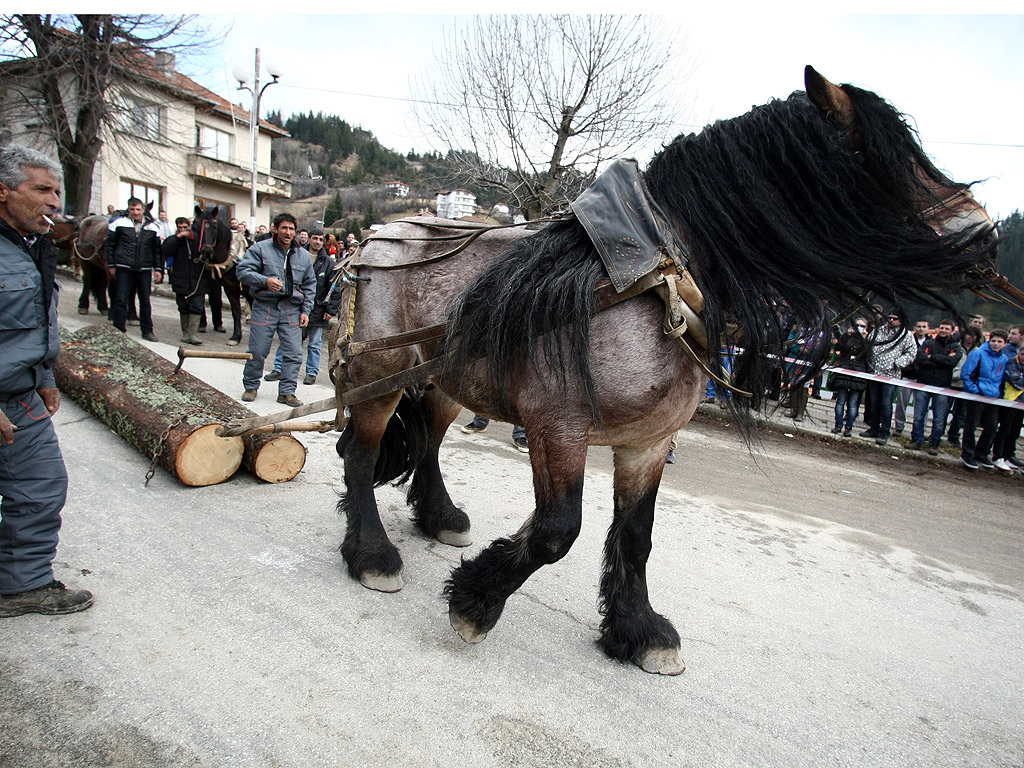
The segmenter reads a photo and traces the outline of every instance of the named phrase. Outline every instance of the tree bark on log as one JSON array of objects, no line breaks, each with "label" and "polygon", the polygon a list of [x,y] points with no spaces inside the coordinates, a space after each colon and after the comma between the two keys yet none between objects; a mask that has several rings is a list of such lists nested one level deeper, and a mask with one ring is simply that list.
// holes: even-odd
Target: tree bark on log
[{"label": "tree bark on log", "polygon": [[[226,480],[242,464],[256,476],[270,483],[291,480],[304,466],[306,452],[302,444],[290,435],[261,435],[241,438],[230,448],[213,435],[222,422],[234,418],[252,418],[254,414],[226,395],[183,370],[174,375],[174,364],[145,348],[107,324],[87,326],[76,333],[62,337],[62,352],[54,369],[59,387],[147,456],[152,456],[165,429],[176,421],[182,422],[172,428],[157,462],[187,485],[207,485]],[[180,444],[190,438],[183,457]]]}]

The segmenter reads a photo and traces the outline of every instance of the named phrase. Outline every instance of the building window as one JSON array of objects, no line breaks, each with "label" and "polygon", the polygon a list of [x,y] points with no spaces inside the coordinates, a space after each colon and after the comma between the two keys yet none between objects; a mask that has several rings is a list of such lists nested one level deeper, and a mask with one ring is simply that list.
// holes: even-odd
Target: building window
[{"label": "building window", "polygon": [[119,98],[120,110],[117,116],[118,123],[121,130],[138,137],[156,141],[164,139],[164,126],[163,109],[160,105],[146,102],[132,95],[126,95]]},{"label": "building window", "polygon": [[163,209],[163,188],[151,186],[144,183],[125,179],[121,179],[119,185],[119,198],[117,208],[127,210],[127,200],[131,197],[135,197],[143,201],[144,207],[152,203],[151,216],[156,220],[159,210]]},{"label": "building window", "polygon": [[232,158],[231,153],[231,134],[202,124],[196,124],[196,143],[197,153],[207,157],[223,161],[230,162]]}]

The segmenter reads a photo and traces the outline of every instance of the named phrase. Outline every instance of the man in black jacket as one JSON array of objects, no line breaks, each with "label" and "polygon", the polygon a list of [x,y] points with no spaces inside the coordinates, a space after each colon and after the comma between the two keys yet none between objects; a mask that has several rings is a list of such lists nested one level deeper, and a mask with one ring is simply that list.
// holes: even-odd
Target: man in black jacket
[{"label": "man in black jacket", "polygon": [[[963,354],[963,350],[953,337],[954,326],[951,320],[944,319],[940,323],[935,337],[926,339],[919,347],[915,363],[918,382],[940,387],[950,387],[953,371]],[[909,448],[918,449],[923,448],[924,424],[930,405],[932,409],[932,427],[929,439],[929,454],[937,455],[951,401],[949,396],[917,390],[914,395],[914,417]]]},{"label": "man in black jacket", "polygon": [[113,315],[112,320],[115,327],[125,333],[130,289],[135,286],[139,302],[139,319],[143,340],[155,341],[150,300],[153,279],[162,280],[163,262],[158,229],[155,222],[146,220],[142,201],[133,197],[128,200],[127,215],[116,218],[109,223],[106,241],[106,258],[109,274],[115,288]]},{"label": "man in black jacket", "polygon": [[162,244],[162,250],[165,261],[174,264],[170,282],[174,292],[179,313],[183,342],[194,345],[201,345],[202,341],[195,335],[199,328],[209,281],[203,261],[199,258],[198,249],[192,247],[195,237],[188,219],[183,216],[175,219],[175,235],[166,238]]}]

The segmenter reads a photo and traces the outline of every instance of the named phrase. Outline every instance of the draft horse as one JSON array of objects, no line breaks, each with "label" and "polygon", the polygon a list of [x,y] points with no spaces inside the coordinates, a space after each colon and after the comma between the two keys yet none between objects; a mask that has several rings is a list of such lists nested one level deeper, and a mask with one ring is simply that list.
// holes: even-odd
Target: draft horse
[{"label": "draft horse", "polygon": [[109,278],[106,261],[105,242],[108,231],[109,218],[101,215],[90,215],[79,221],[77,239],[73,241],[72,252],[76,255],[81,268],[82,290],[78,304],[78,313],[88,314],[91,294],[95,299],[97,310],[102,314],[107,314],[113,303],[113,293]]},{"label": "draft horse", "polygon": [[645,568],[652,545],[655,502],[671,434],[689,422],[704,392],[705,375],[696,359],[721,376],[718,343],[730,322],[742,328],[744,353],[734,362],[733,385],[756,395],[766,391],[773,365],[769,353],[782,354],[787,340],[775,309],[784,300],[800,326],[827,330],[838,308],[861,306],[873,296],[950,306],[938,293],[982,284],[995,252],[995,226],[965,185],[949,180],[929,160],[901,114],[874,93],[847,85],[835,86],[808,66],[803,90],[671,142],[652,159],[643,176],[649,197],[662,210],[690,256],[688,266],[703,296],[708,347],[692,357],[662,330],[664,306],[648,292],[595,314],[595,287],[606,271],[579,221],[570,217],[531,234],[502,229],[482,236],[456,255],[418,265],[449,246],[421,238],[452,235],[439,219],[410,219],[387,226],[363,250],[354,303],[353,342],[363,342],[445,323],[445,338],[351,356],[337,394],[343,404],[345,391],[435,358],[444,362],[425,386],[356,403],[336,448],[344,460],[345,490],[338,507],[348,519],[341,551],[351,575],[373,590],[401,589],[402,560],[380,521],[373,488],[392,480],[410,481],[407,499],[422,533],[458,547],[469,544],[470,519],[449,498],[438,462],[439,445],[461,407],[527,428],[536,507],[517,532],[492,543],[454,569],[445,587],[451,624],[466,641],[479,642],[494,627],[509,596],[540,568],[567,555],[581,528],[584,470],[588,445],[610,445],[614,453],[614,512],[605,545],[600,591],[600,646],[609,656],[664,675],[683,672],[678,631],[649,602]]},{"label": "draft horse", "polygon": [[[232,345],[237,344],[242,339],[242,313],[241,309],[242,287],[235,273],[235,264],[224,267],[230,260],[232,233],[228,225],[218,218],[219,207],[215,206],[205,210],[196,205],[193,231],[201,238],[197,242],[200,257],[208,266],[209,279],[216,282],[223,288],[229,304],[233,324],[232,333],[228,343]],[[219,327],[221,307],[217,306],[216,315],[211,318],[215,327]],[[215,311],[211,300],[211,312]]]}]

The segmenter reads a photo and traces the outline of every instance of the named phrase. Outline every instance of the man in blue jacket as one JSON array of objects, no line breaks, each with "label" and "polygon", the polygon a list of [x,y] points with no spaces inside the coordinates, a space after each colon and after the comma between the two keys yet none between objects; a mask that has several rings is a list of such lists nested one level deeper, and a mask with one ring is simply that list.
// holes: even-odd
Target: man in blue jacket
[{"label": "man in blue jacket", "polygon": [[57,319],[56,249],[43,238],[52,225],[49,217],[60,212],[61,167],[43,154],[14,144],[0,148],[0,499],[0,619],[28,613],[63,614],[84,610],[92,605],[93,595],[86,590],[68,590],[54,578],[53,565],[68,481],[66,469],[51,419],[61,404],[51,368],[60,352]]},{"label": "man in blue jacket", "polygon": [[[1007,360],[1001,353],[1009,335],[1004,329],[992,329],[988,341],[969,353],[961,370],[961,378],[965,392],[995,398],[1001,398],[1003,377]],[[994,463],[987,458],[997,430],[999,405],[993,403],[968,401],[963,431],[961,461],[968,469],[975,470],[980,466],[994,468]],[[975,431],[980,423],[983,430],[976,443]]]},{"label": "man in blue jacket", "polygon": [[264,362],[270,351],[274,333],[278,333],[282,354],[282,363],[278,402],[295,408],[303,404],[295,395],[299,368],[302,360],[301,329],[307,326],[314,301],[317,281],[309,252],[294,242],[296,224],[292,214],[281,213],[272,221],[272,238],[257,242],[248,249],[235,270],[240,283],[251,288],[253,295],[251,315],[249,350],[253,357],[245,363],[243,371],[243,401],[255,401],[262,378]]}]

